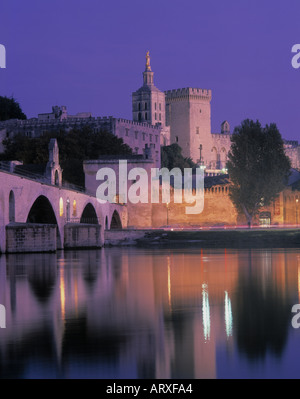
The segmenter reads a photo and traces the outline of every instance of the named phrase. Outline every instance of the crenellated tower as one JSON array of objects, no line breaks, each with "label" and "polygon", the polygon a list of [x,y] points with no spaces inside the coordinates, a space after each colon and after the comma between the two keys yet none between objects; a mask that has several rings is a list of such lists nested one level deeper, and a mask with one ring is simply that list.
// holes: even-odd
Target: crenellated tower
[{"label": "crenellated tower", "polygon": [[196,88],[191,88],[186,88],[171,90],[165,92],[166,110],[166,122],[170,127],[171,143],[177,143],[182,148],[182,152],[185,157],[190,157],[195,162],[204,166],[209,167],[210,162],[212,145],[211,132],[211,101],[212,95],[211,90]]}]

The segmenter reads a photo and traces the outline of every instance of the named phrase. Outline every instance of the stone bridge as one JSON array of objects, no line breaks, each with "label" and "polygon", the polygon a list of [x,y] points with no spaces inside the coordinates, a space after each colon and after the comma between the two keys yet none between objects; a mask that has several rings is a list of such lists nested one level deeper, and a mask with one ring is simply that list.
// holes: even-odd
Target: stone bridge
[{"label": "stone bridge", "polygon": [[127,226],[127,207],[119,204],[100,204],[95,196],[79,190],[67,188],[55,181],[49,183],[25,176],[21,176],[8,170],[0,170],[0,252],[43,252],[66,248],[74,248],[101,247],[104,242],[104,230],[123,228]]}]

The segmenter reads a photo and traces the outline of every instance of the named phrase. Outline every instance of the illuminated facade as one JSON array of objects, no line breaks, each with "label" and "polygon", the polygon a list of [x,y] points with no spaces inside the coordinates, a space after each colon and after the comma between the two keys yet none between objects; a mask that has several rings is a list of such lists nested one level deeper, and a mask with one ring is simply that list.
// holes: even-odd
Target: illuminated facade
[{"label": "illuminated facade", "polygon": [[[211,89],[185,88],[162,91],[157,88],[154,83],[154,73],[151,68],[149,51],[147,52],[145,69],[143,73],[143,85],[139,89],[132,93],[132,120],[110,116],[106,117],[94,117],[88,112],[81,112],[74,115],[69,115],[66,106],[52,106],[52,113],[40,113],[37,118],[33,118],[26,120],[12,120],[0,122],[0,152],[4,152],[3,140],[16,134],[22,134],[29,137],[37,137],[46,132],[61,130],[67,131],[85,126],[89,126],[93,131],[98,132],[105,130],[123,139],[124,143],[130,146],[135,154],[153,158],[156,166],[160,167],[160,146],[176,143],[182,148],[182,152],[185,157],[189,157],[196,163],[205,167],[206,175],[211,176],[226,172],[227,157],[231,144],[230,124],[227,120],[223,121],[219,134],[211,131],[211,107],[212,93]],[[300,169],[300,147],[298,142],[285,140],[284,144],[287,156],[291,159],[292,167],[296,169]]]}]

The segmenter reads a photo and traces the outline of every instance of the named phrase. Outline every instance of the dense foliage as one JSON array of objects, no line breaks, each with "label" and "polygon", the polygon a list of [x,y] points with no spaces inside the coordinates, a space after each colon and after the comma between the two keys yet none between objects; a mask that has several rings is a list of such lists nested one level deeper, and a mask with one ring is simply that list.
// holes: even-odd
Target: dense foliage
[{"label": "dense foliage", "polygon": [[3,121],[11,119],[27,119],[26,115],[23,113],[19,104],[14,98],[11,98],[0,96],[0,121]]},{"label": "dense foliage", "polygon": [[170,144],[172,145],[162,147],[161,150],[161,167],[165,167],[169,169],[170,170],[176,167],[180,168],[182,172],[185,168],[193,168],[197,165],[190,159],[192,158],[185,158],[182,154],[182,150],[180,146],[176,143]]},{"label": "dense foliage", "polygon": [[289,175],[291,166],[289,158],[285,154],[283,140],[275,124],[271,124],[264,127],[257,121],[247,120],[242,122],[240,126],[236,127],[231,139],[232,142],[231,149],[228,155],[229,160],[227,166],[229,175],[233,184],[230,191],[230,196],[237,209],[237,210],[244,212],[250,227],[253,218],[263,206],[268,206],[279,194],[284,188]]},{"label": "dense foliage", "polygon": [[63,170],[63,179],[71,183],[84,186],[83,160],[96,159],[102,155],[128,155],[132,154],[132,150],[124,143],[122,139],[112,134],[105,131],[95,133],[90,127],[84,127],[80,129],[75,129],[68,132],[63,131],[47,133],[40,137],[36,138],[30,138],[20,135],[10,139],[6,139],[3,143],[5,147],[5,152],[1,155],[0,159],[5,160],[16,160],[23,161],[24,164],[47,164],[49,155],[48,146],[51,138],[56,138],[58,142],[60,158],[60,163]]}]

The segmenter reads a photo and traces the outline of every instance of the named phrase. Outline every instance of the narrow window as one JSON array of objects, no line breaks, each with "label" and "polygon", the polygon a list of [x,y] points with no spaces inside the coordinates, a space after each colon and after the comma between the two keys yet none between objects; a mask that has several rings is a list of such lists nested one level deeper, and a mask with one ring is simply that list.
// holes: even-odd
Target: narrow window
[{"label": "narrow window", "polygon": [[14,192],[12,191],[10,191],[9,198],[9,222],[15,222],[15,199]]},{"label": "narrow window", "polygon": [[59,185],[59,177],[58,172],[56,169],[55,174],[54,184],[57,186]]},{"label": "narrow window", "polygon": [[68,222],[70,219],[70,202],[69,198],[67,198],[66,205],[66,216]]},{"label": "narrow window", "polygon": [[63,204],[63,198],[61,197],[59,201],[59,211],[60,217],[62,217],[64,213]]},{"label": "narrow window", "polygon": [[76,200],[74,200],[73,203],[73,211],[72,216],[75,217],[77,216],[77,207]]}]

